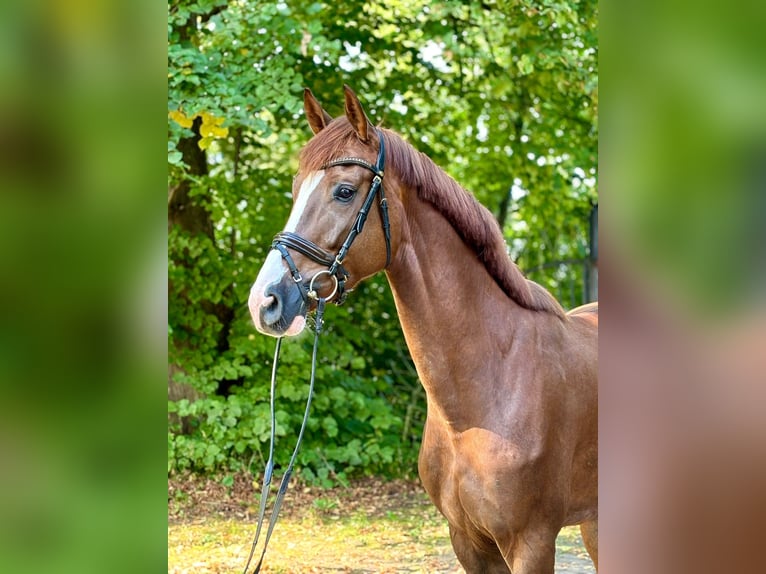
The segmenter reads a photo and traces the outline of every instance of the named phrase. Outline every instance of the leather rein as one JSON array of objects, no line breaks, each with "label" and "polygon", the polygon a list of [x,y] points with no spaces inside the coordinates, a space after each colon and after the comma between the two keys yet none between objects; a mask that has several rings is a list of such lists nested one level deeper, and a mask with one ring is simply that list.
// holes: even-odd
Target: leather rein
[{"label": "leather rein", "polygon": [[[382,133],[376,129],[379,140],[379,151],[375,166],[359,158],[346,157],[333,160],[323,165],[321,169],[345,165],[359,165],[371,171],[373,176],[369,191],[352,227],[337,254],[332,254],[311,241],[291,232],[281,232],[276,235],[270,247],[279,251],[285,261],[305,303],[310,299],[317,301],[316,322],[308,396],[303,419],[295,446],[286,470],[282,477],[273,506],[261,554],[253,572],[257,574],[261,571],[267,547],[277,521],[283,498],[286,492],[309,416],[314,387],[319,336],[322,330],[325,305],[329,299],[340,305],[346,298],[345,282],[349,276],[343,262],[353,242],[362,231],[376,195],[380,195],[379,207],[386,244],[386,268],[391,260],[390,231],[387,204],[382,184],[385,160],[385,146]],[[271,490],[271,483],[274,467],[274,451],[276,420],[275,415],[275,396],[277,367],[282,341],[281,336],[277,340],[272,369],[270,391],[270,416],[271,422],[268,460],[265,467],[260,502],[258,524],[244,572],[247,573],[260,537],[265,517],[267,499]],[[303,282],[302,276],[287,249],[293,249],[327,268],[314,275],[307,286]],[[334,279],[335,287],[329,297],[320,297],[314,287],[315,279],[325,274]]]}]

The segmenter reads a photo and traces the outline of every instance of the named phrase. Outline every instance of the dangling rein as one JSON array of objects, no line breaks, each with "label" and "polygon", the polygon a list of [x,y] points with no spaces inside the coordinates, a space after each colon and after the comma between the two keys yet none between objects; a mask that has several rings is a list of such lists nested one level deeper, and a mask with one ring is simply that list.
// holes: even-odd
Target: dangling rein
[{"label": "dangling rein", "polygon": [[[313,242],[292,232],[281,232],[276,235],[271,247],[279,251],[297,285],[302,286],[302,276],[287,249],[295,250],[316,262],[328,267],[313,276],[307,288],[301,287],[301,297],[306,301],[312,299],[317,301],[316,324],[308,398],[303,420],[296,445],[278,490],[260,557],[254,573],[259,573],[292,472],[308,419],[314,386],[318,342],[322,327],[325,302],[337,296],[336,303],[341,304],[345,299],[345,282],[349,274],[343,267],[342,263],[356,237],[362,232],[375,196],[380,196],[379,209],[386,246],[386,268],[391,260],[390,228],[386,198],[382,184],[385,164],[385,143],[382,132],[376,129],[379,140],[378,157],[374,166],[361,158],[345,157],[328,162],[321,169],[337,166],[356,165],[366,168],[374,174],[369,191],[346,239],[336,255],[327,252]],[[265,468],[257,529],[244,572],[246,574],[254,554],[262,529],[273,470],[273,458],[275,431],[275,392],[276,372],[282,337],[277,340],[271,378],[270,405],[271,428],[270,435],[269,458]],[[313,286],[317,278],[327,274],[334,282],[334,289],[327,298],[320,298]]]},{"label": "dangling rein", "polygon": [[[295,446],[287,468],[282,478],[272,510],[268,528],[259,560],[253,572],[259,574],[271,536],[277,521],[282,501],[287,490],[299,448],[301,444],[309,416],[315,380],[318,342],[323,325],[323,315],[325,307],[326,299],[317,297],[316,324],[308,396],[303,419]],[[258,522],[256,531],[244,572],[246,574],[254,555],[261,533],[266,511],[266,502],[271,489],[271,482],[274,465],[274,449],[276,421],[275,416],[275,400],[276,378],[278,360],[281,347],[282,337],[277,339],[272,369],[270,389],[270,416],[271,422],[269,452],[269,457],[265,468],[260,503]]]}]

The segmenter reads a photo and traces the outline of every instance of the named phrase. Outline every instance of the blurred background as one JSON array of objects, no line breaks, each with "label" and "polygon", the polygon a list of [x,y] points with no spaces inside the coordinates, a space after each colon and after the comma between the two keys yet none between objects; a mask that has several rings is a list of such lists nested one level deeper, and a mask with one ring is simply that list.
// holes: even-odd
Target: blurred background
[{"label": "blurred background", "polygon": [[763,415],[766,368],[766,101],[763,28],[766,6],[753,2],[720,3],[675,1],[627,6],[611,2],[600,4],[600,74],[602,81],[600,152],[601,215],[600,286],[602,321],[600,332],[600,530],[604,569],[624,572],[754,572],[763,570],[758,533],[766,512],[766,419]]},{"label": "blurred background", "polygon": [[166,353],[166,233],[162,195],[166,173],[162,142],[165,138],[165,16],[163,8],[148,2],[46,1],[0,2],[0,411],[0,561],[7,572],[128,572],[162,570],[164,558],[163,489],[165,404],[162,386]]}]

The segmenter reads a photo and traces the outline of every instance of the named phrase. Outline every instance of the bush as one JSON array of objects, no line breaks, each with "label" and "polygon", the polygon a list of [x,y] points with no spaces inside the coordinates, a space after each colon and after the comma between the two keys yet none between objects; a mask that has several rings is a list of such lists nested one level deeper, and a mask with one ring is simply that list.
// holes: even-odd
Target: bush
[{"label": "bush", "polygon": [[[407,476],[414,475],[425,409],[422,392],[409,359],[393,310],[390,296],[381,279],[360,287],[343,308],[327,308],[325,330],[320,338],[314,398],[302,447],[297,460],[297,471],[306,481],[328,485],[354,475]],[[229,349],[220,355],[215,352],[214,337],[198,337],[210,341],[210,354],[201,356],[197,350],[195,361],[186,361],[186,372],[177,374],[175,381],[188,384],[205,395],[200,399],[169,401],[168,410],[172,415],[168,433],[168,471],[218,472],[247,469],[257,473],[265,464],[268,454],[269,430],[269,386],[274,339],[255,333],[245,310],[234,323],[229,337]],[[275,463],[277,471],[288,462],[300,428],[308,392],[313,336],[308,330],[297,338],[283,340],[277,379]]]}]

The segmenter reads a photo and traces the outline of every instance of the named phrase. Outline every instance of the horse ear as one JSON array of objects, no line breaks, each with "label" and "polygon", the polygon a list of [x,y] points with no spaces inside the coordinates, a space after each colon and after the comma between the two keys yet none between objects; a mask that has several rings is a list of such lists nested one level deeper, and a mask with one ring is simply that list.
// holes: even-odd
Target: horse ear
[{"label": "horse ear", "polygon": [[368,132],[374,128],[368,119],[357,97],[348,85],[344,85],[345,99],[345,112],[348,119],[361,141],[365,143],[368,142]]},{"label": "horse ear", "polygon": [[329,124],[333,119],[322,107],[316,99],[309,88],[304,88],[304,108],[307,120],[314,134],[316,134]]}]

